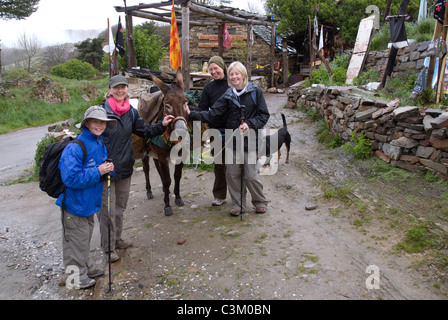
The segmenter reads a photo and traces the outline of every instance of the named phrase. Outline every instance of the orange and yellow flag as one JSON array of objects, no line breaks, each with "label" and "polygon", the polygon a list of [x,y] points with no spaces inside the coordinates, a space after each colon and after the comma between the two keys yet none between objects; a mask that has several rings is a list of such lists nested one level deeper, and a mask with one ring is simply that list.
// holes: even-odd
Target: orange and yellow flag
[{"label": "orange and yellow flag", "polygon": [[170,64],[173,69],[177,71],[179,67],[182,68],[181,48],[180,46],[178,32],[176,17],[175,15],[174,0],[173,1],[172,12],[171,17],[170,40]]}]

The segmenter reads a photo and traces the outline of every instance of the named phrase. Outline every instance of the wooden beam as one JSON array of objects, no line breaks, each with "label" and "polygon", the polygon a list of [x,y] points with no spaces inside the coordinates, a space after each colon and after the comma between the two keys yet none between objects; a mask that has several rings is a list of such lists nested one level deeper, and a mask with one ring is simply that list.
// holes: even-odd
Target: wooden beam
[{"label": "wooden beam", "polygon": [[271,87],[275,87],[275,69],[274,71],[275,65],[275,26],[273,23],[271,26],[271,50],[270,55],[271,77]]},{"label": "wooden beam", "polygon": [[182,5],[182,31],[181,42],[182,64],[182,69],[184,80],[184,90],[189,91],[191,86],[190,67],[190,56],[189,58],[190,50],[190,31],[189,33],[190,27],[190,11],[189,7],[191,2],[187,1],[186,4]]},{"label": "wooden beam", "polygon": [[[129,14],[135,17],[157,21],[167,23],[169,24],[171,21],[171,19],[160,16],[156,14],[143,11],[130,11]],[[190,25],[195,26],[212,26],[216,25],[216,23],[210,22],[202,22],[190,21]],[[182,19],[178,18],[176,18],[178,24],[181,25],[182,23]]]},{"label": "wooden beam", "polygon": [[[201,13],[210,16],[221,19],[225,21],[233,22],[241,24],[247,24],[248,20],[243,18],[235,17],[229,14],[224,13],[208,8],[204,7],[192,2],[190,2],[190,9],[193,11]],[[272,24],[272,22],[270,21],[266,21],[252,20],[251,22],[254,24],[260,25],[264,25],[268,26]]]},{"label": "wooden beam", "polygon": [[[436,59],[438,57],[434,56],[431,56],[430,58],[427,76],[426,83],[426,88],[432,90],[432,84]],[[439,39],[442,31],[442,24],[435,20],[435,26],[433,38],[433,41]]]},{"label": "wooden beam", "polygon": [[125,18],[126,20],[126,33],[127,55],[127,64],[128,68],[137,67],[136,53],[133,38],[133,23],[132,16],[127,13],[126,14]]},{"label": "wooden beam", "polygon": [[283,80],[284,86],[285,88],[289,87],[288,70],[289,72],[288,61],[288,46],[286,38],[282,39],[282,46],[283,66]]}]

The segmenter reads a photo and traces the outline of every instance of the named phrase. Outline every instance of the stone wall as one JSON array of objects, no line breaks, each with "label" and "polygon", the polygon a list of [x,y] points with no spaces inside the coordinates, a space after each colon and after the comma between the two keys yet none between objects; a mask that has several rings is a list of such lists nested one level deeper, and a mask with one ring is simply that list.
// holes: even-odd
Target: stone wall
[{"label": "stone wall", "polygon": [[[404,48],[399,49],[397,53],[396,62],[393,70],[392,77],[396,77],[400,75],[406,76],[410,70],[418,72],[424,67],[424,61],[427,56],[427,48],[430,41],[425,41],[427,42],[416,43]],[[380,72],[380,75],[378,81],[381,81],[384,73],[389,55],[389,49],[379,51],[373,51],[369,52],[363,69],[364,71],[369,70],[376,70]]]},{"label": "stone wall", "polygon": [[411,171],[422,169],[430,170],[443,179],[448,179],[448,138],[447,134],[448,118],[448,113],[437,109],[422,110],[415,106],[400,106],[400,101],[396,100],[388,102],[372,98],[368,93],[354,87],[326,87],[322,85],[314,85],[309,88],[299,89],[289,94],[288,103],[290,107],[295,105],[313,109],[321,114],[325,120],[331,132],[341,137],[344,142],[349,142],[354,132],[363,132],[371,143],[373,152],[380,158],[394,166]]}]

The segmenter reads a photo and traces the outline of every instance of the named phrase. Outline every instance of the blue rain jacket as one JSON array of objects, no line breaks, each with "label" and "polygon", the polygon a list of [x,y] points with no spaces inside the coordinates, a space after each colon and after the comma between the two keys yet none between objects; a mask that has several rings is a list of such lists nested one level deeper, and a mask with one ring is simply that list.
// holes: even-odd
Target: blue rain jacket
[{"label": "blue rain jacket", "polygon": [[[62,180],[67,187],[65,201],[65,210],[74,215],[85,217],[91,216],[100,210],[102,202],[103,183],[100,172],[98,168],[107,158],[107,151],[102,136],[97,137],[84,127],[82,133],[77,137],[85,143],[87,151],[87,155],[85,163],[83,163],[83,153],[81,148],[78,144],[74,143],[67,145],[62,154],[59,164]],[[63,192],[56,201],[56,205],[62,207]]]}]

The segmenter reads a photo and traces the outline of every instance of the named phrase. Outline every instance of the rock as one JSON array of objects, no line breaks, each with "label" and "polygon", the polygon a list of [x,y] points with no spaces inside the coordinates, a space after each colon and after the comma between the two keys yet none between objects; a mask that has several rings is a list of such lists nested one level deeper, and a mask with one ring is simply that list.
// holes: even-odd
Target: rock
[{"label": "rock", "polygon": [[179,245],[183,245],[186,241],[188,239],[184,238],[180,238],[182,239],[179,239],[175,242]]},{"label": "rock", "polygon": [[305,208],[307,210],[313,210],[317,209],[318,205],[317,204],[314,204],[310,205],[306,205]]}]

